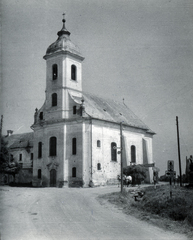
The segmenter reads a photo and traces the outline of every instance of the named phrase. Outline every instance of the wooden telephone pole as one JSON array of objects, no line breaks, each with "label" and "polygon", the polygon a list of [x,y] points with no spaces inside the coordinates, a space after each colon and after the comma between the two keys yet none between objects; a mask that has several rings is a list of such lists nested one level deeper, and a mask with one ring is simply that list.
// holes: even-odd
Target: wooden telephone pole
[{"label": "wooden telephone pole", "polygon": [[1,143],[2,133],[3,119],[3,115],[1,115],[0,129],[0,153],[1,151]]},{"label": "wooden telephone pole", "polygon": [[178,147],[178,151],[179,165],[180,180],[180,185],[182,188],[182,179],[181,166],[181,162],[180,149],[180,145],[179,132],[178,117],[179,116],[176,116],[176,120],[177,130],[177,137]]},{"label": "wooden telephone pole", "polygon": [[123,156],[122,152],[123,148],[123,144],[122,141],[123,143],[122,138],[122,121],[120,124],[120,147],[121,161],[121,193],[123,193]]}]

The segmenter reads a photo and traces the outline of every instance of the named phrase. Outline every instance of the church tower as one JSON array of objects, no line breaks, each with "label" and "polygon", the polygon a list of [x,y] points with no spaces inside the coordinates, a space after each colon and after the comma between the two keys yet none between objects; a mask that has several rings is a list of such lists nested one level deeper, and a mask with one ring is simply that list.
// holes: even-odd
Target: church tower
[{"label": "church tower", "polygon": [[[83,102],[82,91],[82,62],[84,58],[75,44],[70,41],[70,33],[65,26],[65,19],[63,18],[63,25],[61,30],[57,33],[58,39],[48,47],[45,56],[43,57],[46,61],[46,93],[44,105],[38,110],[37,108],[34,117],[34,123],[31,128],[34,130],[34,145],[33,178],[33,186],[38,185],[42,182],[43,186],[58,186],[62,183],[69,181],[69,177],[76,177],[82,179],[82,126],[81,121],[77,125],[77,119],[81,119],[80,114],[77,114]],[[77,149],[79,145],[79,152]]]},{"label": "church tower", "polygon": [[81,54],[77,46],[71,42],[70,37],[70,32],[66,29],[65,24],[65,19],[62,19],[63,25],[61,30],[57,33],[58,39],[53,43],[49,46],[44,57],[46,61],[46,95],[45,108],[47,113],[45,116],[46,120],[60,119],[64,119],[72,117],[72,112],[75,111],[75,106],[69,106],[69,92],[76,92],[73,94],[81,98],[82,96],[82,62],[84,59]]}]

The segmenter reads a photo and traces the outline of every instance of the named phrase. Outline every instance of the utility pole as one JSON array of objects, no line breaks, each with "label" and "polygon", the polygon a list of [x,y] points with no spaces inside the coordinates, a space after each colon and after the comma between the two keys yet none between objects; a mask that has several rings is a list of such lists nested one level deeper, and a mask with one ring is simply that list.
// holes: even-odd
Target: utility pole
[{"label": "utility pole", "polygon": [[181,162],[180,151],[180,147],[179,132],[178,117],[179,116],[176,116],[176,120],[177,130],[177,137],[178,147],[178,151],[179,165],[180,179],[180,185],[182,188],[182,179],[181,166]]},{"label": "utility pole", "polygon": [[1,151],[1,143],[2,133],[3,119],[3,115],[1,115],[0,129],[0,153]]},{"label": "utility pole", "polygon": [[121,193],[123,193],[123,156],[122,152],[123,148],[122,137],[122,121],[120,124],[120,147],[121,161]]}]

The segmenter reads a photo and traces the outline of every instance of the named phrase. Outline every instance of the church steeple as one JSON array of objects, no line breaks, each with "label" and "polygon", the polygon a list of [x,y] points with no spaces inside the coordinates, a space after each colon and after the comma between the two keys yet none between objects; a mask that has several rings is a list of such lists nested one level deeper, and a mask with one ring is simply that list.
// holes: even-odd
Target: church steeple
[{"label": "church steeple", "polygon": [[49,57],[56,53],[60,53],[65,54],[67,53],[73,55],[73,57],[79,58],[82,61],[84,59],[80,52],[79,48],[73,43],[72,42],[70,38],[70,34],[71,34],[66,28],[65,23],[66,21],[64,17],[65,14],[63,14],[63,20],[62,18],[63,25],[61,30],[57,32],[58,38],[58,39],[47,48],[46,54],[43,58],[47,60]]},{"label": "church steeple", "polygon": [[65,24],[66,20],[65,19],[65,13],[63,13],[63,20],[62,18],[63,26],[62,28],[57,34],[59,37],[63,35],[63,34],[66,35],[70,36],[71,33],[66,29]]},{"label": "church steeple", "polygon": [[61,30],[57,33],[58,39],[47,48],[46,55],[43,57],[46,61],[46,99],[45,108],[50,112],[46,116],[47,119],[57,119],[57,120],[71,117],[69,109],[72,109],[72,101],[70,93],[73,91],[73,94],[76,94],[79,98],[82,97],[82,62],[84,58],[81,54],[78,47],[71,41],[70,36],[70,32],[66,28],[65,23],[66,21],[63,13],[63,20],[62,18],[63,25]]}]

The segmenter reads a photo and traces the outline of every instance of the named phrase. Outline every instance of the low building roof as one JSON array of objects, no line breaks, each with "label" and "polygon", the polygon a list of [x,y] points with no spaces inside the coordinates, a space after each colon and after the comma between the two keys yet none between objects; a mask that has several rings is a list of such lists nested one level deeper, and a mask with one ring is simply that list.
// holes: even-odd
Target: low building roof
[{"label": "low building roof", "polygon": [[29,148],[33,147],[33,145],[34,133],[32,132],[28,132],[30,133],[13,134],[10,136],[6,136],[5,139],[6,140],[8,141],[8,147],[12,149],[17,148],[25,148],[29,147]]}]

